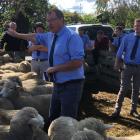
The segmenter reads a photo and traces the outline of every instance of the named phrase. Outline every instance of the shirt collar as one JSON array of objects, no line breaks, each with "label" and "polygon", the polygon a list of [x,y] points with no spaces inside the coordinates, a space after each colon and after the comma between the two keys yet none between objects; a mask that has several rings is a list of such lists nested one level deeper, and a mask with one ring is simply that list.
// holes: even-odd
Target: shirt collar
[{"label": "shirt collar", "polygon": [[55,33],[56,35],[57,33],[57,37],[58,36],[62,35],[65,31],[66,30],[66,26],[64,25],[60,30],[59,32]]}]

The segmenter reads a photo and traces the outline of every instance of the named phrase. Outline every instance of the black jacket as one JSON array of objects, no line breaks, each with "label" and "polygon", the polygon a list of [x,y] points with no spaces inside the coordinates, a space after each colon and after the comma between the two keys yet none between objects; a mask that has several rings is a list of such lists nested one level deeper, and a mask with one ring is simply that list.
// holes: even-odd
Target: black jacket
[{"label": "black jacket", "polygon": [[25,50],[27,48],[28,42],[24,40],[16,38],[11,36],[5,32],[1,39],[0,44],[0,48],[3,49],[4,47],[5,51],[18,51]]}]

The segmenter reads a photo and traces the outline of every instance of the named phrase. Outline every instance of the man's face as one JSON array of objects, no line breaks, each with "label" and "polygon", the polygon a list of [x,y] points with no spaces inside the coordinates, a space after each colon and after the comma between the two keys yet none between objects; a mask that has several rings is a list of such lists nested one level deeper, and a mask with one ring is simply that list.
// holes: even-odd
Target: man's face
[{"label": "man's face", "polygon": [[55,33],[59,32],[59,31],[64,24],[63,19],[62,17],[61,19],[56,16],[55,12],[51,12],[53,13],[48,14],[47,18],[48,26],[50,30],[50,31]]},{"label": "man's face", "polygon": [[83,35],[84,33],[84,31],[82,30],[78,30],[79,34],[79,35]]},{"label": "man's face", "polygon": [[45,30],[41,27],[37,27],[36,29],[36,33],[43,33],[44,31]]},{"label": "man's face", "polygon": [[116,28],[115,33],[118,37],[122,32],[121,30],[117,29]]},{"label": "man's face", "polygon": [[134,25],[134,29],[137,34],[140,34],[140,21],[135,22],[137,21],[135,21]]},{"label": "man's face", "polygon": [[16,30],[17,26],[15,23],[11,23],[10,26],[11,29]]}]

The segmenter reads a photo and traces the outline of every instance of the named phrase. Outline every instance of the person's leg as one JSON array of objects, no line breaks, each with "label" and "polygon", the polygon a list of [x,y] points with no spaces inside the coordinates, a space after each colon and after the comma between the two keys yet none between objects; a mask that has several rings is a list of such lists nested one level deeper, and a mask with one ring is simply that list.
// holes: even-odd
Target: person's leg
[{"label": "person's leg", "polygon": [[49,114],[49,119],[50,123],[55,119],[59,117],[60,115],[61,109],[60,96],[61,92],[63,89],[63,87],[59,86],[58,87],[55,83],[54,85],[54,90],[52,95],[50,107]]},{"label": "person's leg", "polygon": [[112,115],[114,116],[112,117],[116,117],[119,116],[121,110],[122,104],[124,100],[124,98],[129,86],[130,86],[132,74],[131,69],[131,67],[127,66],[125,66],[125,68],[121,73],[121,81],[120,88],[117,98],[115,106],[115,111]]},{"label": "person's leg", "polygon": [[99,51],[96,47],[94,50],[92,50],[93,59],[96,66],[98,63]]},{"label": "person's leg", "polygon": [[83,90],[84,80],[80,80],[82,81],[74,82],[73,82],[65,84],[64,89],[64,90],[61,94],[60,92],[61,98],[61,115],[63,116],[67,116],[75,118],[77,118],[77,116],[79,105]]},{"label": "person's leg", "polygon": [[40,66],[38,61],[32,60],[31,63],[31,70],[32,72],[36,72],[38,76],[39,79],[40,71]]},{"label": "person's leg", "polygon": [[49,66],[48,61],[42,61],[44,62],[40,62],[40,74],[39,75],[40,79],[43,79],[43,74],[47,69]]},{"label": "person's leg", "polygon": [[133,81],[132,87],[131,102],[132,102],[131,111],[129,112],[133,112],[136,111],[137,107],[138,99],[139,95],[140,81],[140,66],[134,68]]}]

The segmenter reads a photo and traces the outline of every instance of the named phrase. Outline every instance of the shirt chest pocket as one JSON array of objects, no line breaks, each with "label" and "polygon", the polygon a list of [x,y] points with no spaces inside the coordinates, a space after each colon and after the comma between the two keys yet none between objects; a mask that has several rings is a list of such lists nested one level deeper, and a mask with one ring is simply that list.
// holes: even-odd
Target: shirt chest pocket
[{"label": "shirt chest pocket", "polygon": [[54,55],[56,58],[64,60],[69,60],[70,58],[70,54],[69,54],[67,46],[64,44],[59,44],[55,46]]}]

